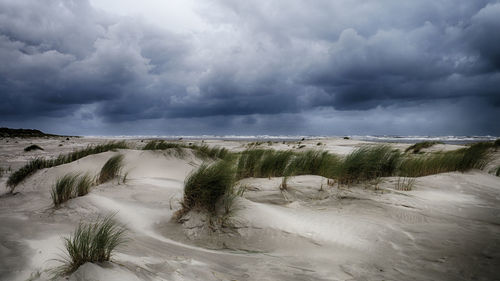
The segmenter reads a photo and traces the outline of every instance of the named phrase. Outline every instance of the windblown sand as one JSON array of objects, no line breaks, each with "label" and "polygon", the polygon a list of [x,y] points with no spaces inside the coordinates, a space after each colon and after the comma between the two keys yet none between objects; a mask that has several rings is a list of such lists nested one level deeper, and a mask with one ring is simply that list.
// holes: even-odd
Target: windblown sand
[{"label": "windblown sand", "polygon": [[[62,237],[70,236],[79,222],[90,222],[103,215],[116,212],[116,219],[128,228],[129,243],[117,249],[110,264],[84,264],[68,280],[370,280],[500,280],[500,178],[485,171],[474,170],[466,173],[447,173],[418,178],[412,191],[398,191],[394,189],[397,178],[385,178],[378,184],[363,184],[347,187],[327,184],[327,179],[317,176],[299,176],[289,179],[287,191],[280,191],[281,178],[245,179],[240,182],[247,190],[236,202],[237,209],[232,220],[234,227],[215,234],[207,231],[204,216],[193,214],[188,222],[179,224],[171,220],[174,212],[180,209],[184,178],[202,162],[191,154],[178,158],[163,152],[128,149],[92,155],[71,163],[39,171],[18,186],[13,194],[8,194],[5,185],[8,173],[1,178],[0,217],[0,280],[49,280],[51,276],[48,270],[59,264],[56,260],[64,253]],[[128,179],[125,183],[114,181],[95,187],[88,195],[70,200],[57,210],[53,208],[49,192],[56,179],[70,171],[97,174],[108,158],[119,153],[124,154]],[[14,170],[36,156],[50,157],[104,141],[97,139],[74,139],[63,142],[59,139],[0,139],[0,166]],[[330,139],[305,141],[306,148],[319,148],[344,155],[366,142],[349,140]],[[245,150],[246,142],[208,141],[209,145],[225,146],[234,151]],[[269,146],[276,149],[297,149],[298,144],[277,142]],[[30,142],[42,146],[44,151],[22,151]],[[440,145],[429,149],[455,149],[460,146]],[[137,140],[130,140],[138,148],[144,144]],[[397,148],[404,150],[409,145],[393,144]]]}]

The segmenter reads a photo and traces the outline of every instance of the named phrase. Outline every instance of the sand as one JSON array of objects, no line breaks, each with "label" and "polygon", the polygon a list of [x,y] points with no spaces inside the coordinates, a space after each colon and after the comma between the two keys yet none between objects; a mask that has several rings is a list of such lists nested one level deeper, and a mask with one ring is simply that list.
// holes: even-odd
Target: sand
[{"label": "sand", "polygon": [[[50,280],[47,270],[59,264],[54,259],[63,254],[63,237],[70,235],[79,222],[89,222],[109,213],[116,213],[116,219],[127,227],[130,242],[118,248],[110,263],[86,264],[69,276],[70,280],[336,280],[500,280],[500,178],[485,171],[475,170],[464,173],[447,173],[418,178],[412,191],[399,191],[394,189],[397,178],[385,178],[377,185],[363,184],[347,187],[329,186],[324,177],[308,175],[289,178],[287,191],[280,191],[281,178],[245,179],[239,182],[248,189],[235,203],[238,208],[231,220],[233,226],[213,235],[206,227],[206,216],[194,212],[184,224],[173,223],[172,216],[180,207],[184,178],[202,162],[191,154],[181,159],[161,151],[122,150],[89,156],[68,164],[39,171],[17,187],[14,195],[8,194],[5,185],[7,174],[0,179],[0,265],[0,280]],[[125,183],[114,181],[95,187],[88,195],[70,200],[57,210],[51,206],[50,190],[56,178],[69,172],[85,172],[96,174],[109,157],[119,153],[125,155],[125,171],[130,172]],[[64,139],[0,139],[0,166],[15,170],[29,159],[38,156],[48,157],[103,141],[102,139],[72,138],[69,142]],[[304,140],[305,148],[320,148],[343,155],[368,142],[338,139]],[[224,146],[234,151],[241,151],[247,146],[247,142],[211,140],[204,143]],[[260,145],[277,149],[290,149],[298,143],[278,143]],[[44,151],[22,151],[30,142],[42,146]],[[461,146],[439,145],[430,150],[453,150]],[[390,144],[403,151],[408,144]],[[130,140],[135,146],[145,145],[139,140]]]}]

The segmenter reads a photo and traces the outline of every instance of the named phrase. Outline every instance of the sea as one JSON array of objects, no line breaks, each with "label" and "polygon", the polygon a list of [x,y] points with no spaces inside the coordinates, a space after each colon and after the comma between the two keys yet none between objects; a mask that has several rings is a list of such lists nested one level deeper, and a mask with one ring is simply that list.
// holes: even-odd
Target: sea
[{"label": "sea", "polygon": [[84,136],[90,138],[101,138],[124,139],[143,139],[186,140],[216,140],[239,141],[296,141],[312,139],[343,138],[347,138],[357,140],[376,142],[412,143],[427,141],[437,141],[449,144],[468,144],[477,142],[492,141],[500,138],[497,136],[415,136],[389,135],[363,135],[323,136],[301,135],[121,135],[117,136]]}]

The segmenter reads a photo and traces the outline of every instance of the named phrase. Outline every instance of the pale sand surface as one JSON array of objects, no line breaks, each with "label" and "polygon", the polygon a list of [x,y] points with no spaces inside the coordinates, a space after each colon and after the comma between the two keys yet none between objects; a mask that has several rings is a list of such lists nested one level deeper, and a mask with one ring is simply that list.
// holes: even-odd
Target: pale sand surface
[{"label": "pale sand surface", "polygon": [[[6,194],[5,184],[8,174],[0,179],[0,230],[0,280],[48,280],[51,276],[44,271],[58,264],[53,259],[63,253],[62,237],[70,235],[80,221],[94,221],[98,216],[116,212],[116,219],[127,226],[130,242],[117,250],[112,263],[86,264],[70,276],[70,280],[355,280],[500,280],[500,178],[483,171],[475,170],[465,173],[448,173],[418,178],[413,191],[394,191],[396,178],[386,178],[376,187],[367,184],[348,187],[328,186],[326,179],[319,176],[297,176],[288,180],[288,191],[279,191],[281,178],[245,179],[239,182],[248,189],[236,203],[238,208],[233,219],[236,227],[217,234],[209,234],[203,215],[194,213],[183,225],[171,221],[172,215],[179,209],[185,176],[202,162],[191,154],[182,159],[170,156],[163,152],[128,149],[92,155],[71,163],[39,171],[17,187],[15,195]],[[124,154],[129,179],[125,184],[114,181],[95,187],[88,195],[71,200],[58,209],[51,207],[50,190],[56,178],[72,171],[96,174],[109,157],[118,153]],[[32,158],[38,156],[50,157],[104,141],[99,139],[7,139],[0,139],[0,167],[16,169]],[[360,141],[338,139],[304,140],[305,148],[319,148],[343,155],[362,145],[374,144]],[[248,142],[208,140],[207,144],[224,146],[234,151],[244,150]],[[299,144],[277,142],[270,146],[266,143],[259,146],[277,149],[291,149]],[[23,148],[32,143],[42,146],[44,151],[23,152]],[[450,150],[462,147],[451,145],[437,145],[428,150]],[[390,144],[403,151],[409,144]],[[145,144],[138,140],[129,140],[138,147]]]}]

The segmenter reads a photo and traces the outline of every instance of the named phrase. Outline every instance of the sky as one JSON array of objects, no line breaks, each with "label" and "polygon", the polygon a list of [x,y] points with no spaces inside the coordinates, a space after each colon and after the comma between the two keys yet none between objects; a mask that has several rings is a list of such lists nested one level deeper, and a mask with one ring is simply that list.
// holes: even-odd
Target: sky
[{"label": "sky", "polygon": [[229,0],[0,0],[0,126],[15,128],[34,128],[53,133],[79,135],[409,135],[500,135],[500,1],[474,0],[272,0],[233,1]]}]

